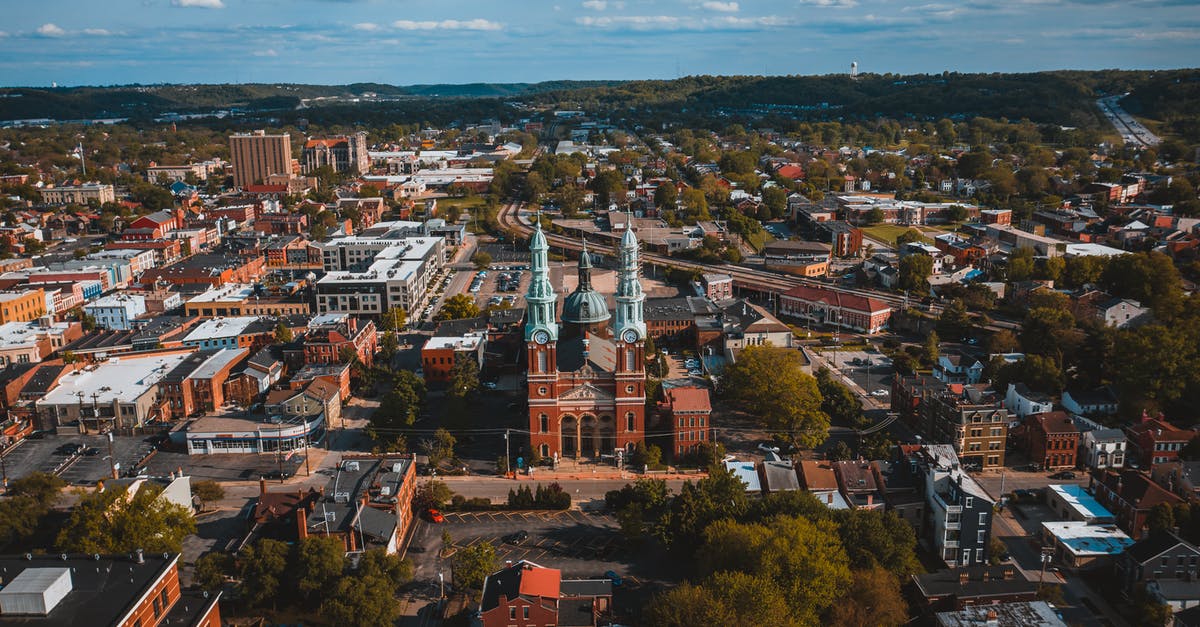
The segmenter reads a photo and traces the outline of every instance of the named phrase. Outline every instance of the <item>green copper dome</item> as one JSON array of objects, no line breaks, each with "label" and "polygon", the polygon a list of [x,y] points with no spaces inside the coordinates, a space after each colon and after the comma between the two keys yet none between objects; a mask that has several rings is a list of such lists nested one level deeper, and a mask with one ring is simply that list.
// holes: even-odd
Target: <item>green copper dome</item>
[{"label": "green copper dome", "polygon": [[608,320],[610,316],[606,300],[602,295],[594,291],[591,284],[592,259],[586,248],[586,240],[583,245],[578,268],[579,278],[579,284],[575,291],[568,295],[564,301],[561,319],[564,323],[583,324],[601,323]]}]

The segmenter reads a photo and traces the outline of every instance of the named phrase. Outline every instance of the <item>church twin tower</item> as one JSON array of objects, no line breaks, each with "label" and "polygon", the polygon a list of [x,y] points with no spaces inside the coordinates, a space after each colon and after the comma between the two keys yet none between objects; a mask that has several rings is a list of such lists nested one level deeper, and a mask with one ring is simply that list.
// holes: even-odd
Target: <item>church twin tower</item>
[{"label": "church twin tower", "polygon": [[539,221],[529,242],[532,279],[525,298],[527,309],[524,336],[527,347],[528,402],[531,446],[541,457],[564,458],[593,458],[625,455],[634,444],[645,440],[645,341],[647,334],[643,311],[645,297],[639,278],[638,241],[631,228],[626,230],[619,245],[615,312],[611,315],[605,298],[591,287],[592,259],[585,246],[579,260],[579,285],[563,302],[560,327],[556,314],[558,300],[549,275],[548,244]]}]

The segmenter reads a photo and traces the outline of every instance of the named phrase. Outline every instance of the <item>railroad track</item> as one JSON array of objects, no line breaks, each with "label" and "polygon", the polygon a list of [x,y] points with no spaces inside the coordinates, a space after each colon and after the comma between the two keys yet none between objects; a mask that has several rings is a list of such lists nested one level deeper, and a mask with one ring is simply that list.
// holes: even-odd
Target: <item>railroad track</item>
[{"label": "railroad track", "polygon": [[[900,310],[910,304],[907,298],[888,293],[830,285],[821,281],[763,270],[728,264],[716,266],[671,257],[642,250],[641,255],[642,262],[666,269],[680,269],[702,272],[718,272],[732,276],[734,287],[776,297],[798,286],[818,287],[838,293],[876,299]],[[513,203],[503,206],[496,217],[502,227],[523,237],[530,236],[533,228],[520,220],[519,213],[522,203]],[[573,238],[546,232],[545,235],[550,246],[577,253],[582,250],[582,244]],[[588,247],[589,252],[616,256],[615,247],[602,244],[589,242]],[[1019,324],[1000,321],[994,321],[985,327],[990,331],[1019,329]]]}]

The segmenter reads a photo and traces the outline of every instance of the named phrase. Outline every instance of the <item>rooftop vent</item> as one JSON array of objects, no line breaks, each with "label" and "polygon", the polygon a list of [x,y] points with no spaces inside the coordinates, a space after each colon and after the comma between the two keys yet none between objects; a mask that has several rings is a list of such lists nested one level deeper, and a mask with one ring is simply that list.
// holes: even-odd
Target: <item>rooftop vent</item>
[{"label": "rooftop vent", "polygon": [[54,568],[27,568],[14,578],[0,593],[0,615],[9,616],[22,615],[47,616],[73,589],[70,568],[62,567]]}]

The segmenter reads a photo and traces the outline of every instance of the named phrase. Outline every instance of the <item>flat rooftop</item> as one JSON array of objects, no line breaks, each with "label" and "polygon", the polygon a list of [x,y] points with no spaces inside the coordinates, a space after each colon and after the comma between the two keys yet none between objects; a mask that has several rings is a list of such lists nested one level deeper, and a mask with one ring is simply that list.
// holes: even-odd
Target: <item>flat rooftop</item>
[{"label": "flat rooftop", "polygon": [[724,463],[727,469],[746,485],[746,492],[761,492],[762,488],[759,476],[757,472],[755,463],[735,460],[726,460]]},{"label": "flat rooftop", "polygon": [[254,286],[247,284],[228,284],[221,287],[210,289],[188,300],[188,304],[219,302],[241,302],[253,296],[254,292]]},{"label": "flat rooftop", "polygon": [[140,397],[188,357],[188,352],[138,357],[113,357],[101,363],[66,375],[60,379],[59,384],[39,401],[38,405],[50,405],[79,404],[81,398],[101,404],[110,404],[115,401],[129,403]]},{"label": "flat rooftop", "polygon": [[1102,505],[1080,485],[1072,484],[1064,484],[1062,485],[1049,485],[1048,489],[1052,491],[1071,508],[1084,518],[1114,520],[1114,515]]},{"label": "flat rooftop", "polygon": [[1049,521],[1042,523],[1042,528],[1076,556],[1088,556],[1119,555],[1128,547],[1134,544],[1134,540],[1114,525],[1095,525],[1082,521]]},{"label": "flat rooftop", "polygon": [[436,337],[431,337],[427,342],[423,348],[431,350],[442,349],[452,349],[462,351],[468,351],[476,349],[482,340],[482,336],[478,335],[463,335],[465,336]]},{"label": "flat rooftop", "polygon": [[200,342],[206,340],[234,337],[243,333],[250,325],[259,320],[258,316],[240,316],[238,317],[220,317],[207,320],[191,331],[182,341],[186,342]]},{"label": "flat rooftop", "polygon": [[82,625],[115,625],[130,622],[124,621],[145,593],[174,566],[178,559],[178,554],[154,555],[147,552],[141,565],[129,556],[109,556],[69,555],[64,558],[59,556],[35,555],[30,559],[13,555],[0,557],[0,576],[7,584],[29,569],[49,569],[68,568],[71,573],[71,591],[45,616],[0,616],[0,625],[35,625],[45,627],[74,627]]}]

